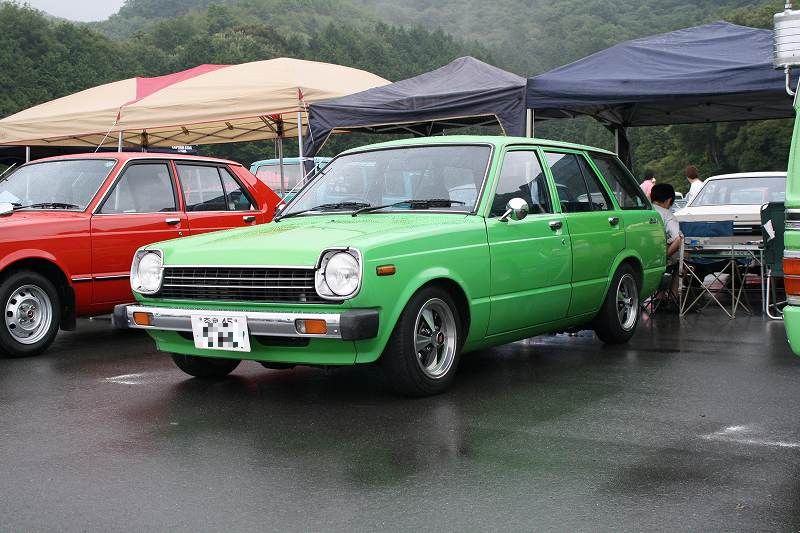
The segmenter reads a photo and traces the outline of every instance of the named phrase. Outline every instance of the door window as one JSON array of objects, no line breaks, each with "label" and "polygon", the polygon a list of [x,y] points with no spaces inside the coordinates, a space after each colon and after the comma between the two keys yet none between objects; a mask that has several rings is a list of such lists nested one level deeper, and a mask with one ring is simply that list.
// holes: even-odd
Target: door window
[{"label": "door window", "polygon": [[520,197],[528,203],[531,214],[552,213],[552,207],[544,173],[536,153],[532,151],[512,151],[505,155],[492,206],[490,216],[501,216],[506,210],[506,205],[511,198]]},{"label": "door window", "polygon": [[104,214],[123,213],[148,213],[178,211],[173,184],[167,163],[146,163],[144,164],[134,164],[129,166],[114,186],[110,194],[104,202],[99,212]]},{"label": "door window", "polygon": [[218,168],[222,181],[229,210],[236,211],[247,211],[255,208],[251,200],[243,188],[235,179],[227,169],[223,168]]},{"label": "door window", "polygon": [[212,166],[178,164],[179,177],[184,194],[187,211],[227,211],[225,192],[216,167]]},{"label": "door window", "polygon": [[546,156],[556,185],[562,211],[566,213],[597,211],[607,210],[611,209],[611,203],[597,176],[588,165],[584,158],[575,154],[547,152]]},{"label": "door window", "polygon": [[616,198],[619,205],[623,210],[649,209],[648,203],[642,190],[633,177],[622,164],[618,161],[616,157],[597,154],[593,154],[592,159],[601,172]]}]

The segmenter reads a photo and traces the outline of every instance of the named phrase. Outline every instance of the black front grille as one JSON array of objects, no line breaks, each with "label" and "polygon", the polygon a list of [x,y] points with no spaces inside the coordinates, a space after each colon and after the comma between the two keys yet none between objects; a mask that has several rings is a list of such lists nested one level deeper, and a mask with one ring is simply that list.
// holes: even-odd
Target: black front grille
[{"label": "black front grille", "polygon": [[318,296],[314,288],[314,270],[310,268],[217,267],[165,267],[163,284],[159,296],[165,298],[173,299],[219,301],[289,302],[298,303],[319,303],[328,301]]}]

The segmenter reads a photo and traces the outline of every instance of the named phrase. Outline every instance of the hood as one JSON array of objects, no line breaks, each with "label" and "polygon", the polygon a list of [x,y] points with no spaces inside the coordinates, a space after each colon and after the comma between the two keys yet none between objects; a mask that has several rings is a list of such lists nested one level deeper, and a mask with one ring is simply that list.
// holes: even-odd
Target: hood
[{"label": "hood", "polygon": [[679,221],[719,221],[732,220],[736,223],[760,223],[760,205],[719,205],[715,206],[707,206],[685,207],[679,210],[674,214]]},{"label": "hood", "polygon": [[446,234],[454,225],[463,225],[466,215],[423,213],[406,214],[384,213],[364,214],[354,217],[349,214],[301,216],[252,227],[212,233],[164,242],[149,246],[163,250],[165,265],[234,265],[315,266],[321,252],[326,249],[341,247],[356,247],[365,255],[372,249],[397,241],[408,241],[420,237],[438,233]]},{"label": "hood", "polygon": [[84,230],[88,229],[89,218],[86,213],[80,212],[57,210],[21,210],[0,217],[0,231],[5,241],[11,238],[9,231],[18,229],[20,233],[16,234],[17,240],[28,239],[33,239],[46,236],[60,235],[74,231]]}]

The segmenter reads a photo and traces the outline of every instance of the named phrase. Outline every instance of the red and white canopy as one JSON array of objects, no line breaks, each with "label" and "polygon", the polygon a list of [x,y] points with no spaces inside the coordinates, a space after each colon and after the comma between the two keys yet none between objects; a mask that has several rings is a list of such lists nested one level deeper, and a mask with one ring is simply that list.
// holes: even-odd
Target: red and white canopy
[{"label": "red and white canopy", "polygon": [[121,132],[125,146],[168,146],[249,141],[297,135],[297,113],[301,112],[301,124],[306,125],[306,107],[309,103],[335,98],[388,84],[388,80],[362,70],[332,64],[284,58],[234,65],[203,65],[177,73],[151,78],[133,78],[95,87],[33,107],[0,120],[0,145],[19,145],[96,146],[102,143],[116,144]]}]

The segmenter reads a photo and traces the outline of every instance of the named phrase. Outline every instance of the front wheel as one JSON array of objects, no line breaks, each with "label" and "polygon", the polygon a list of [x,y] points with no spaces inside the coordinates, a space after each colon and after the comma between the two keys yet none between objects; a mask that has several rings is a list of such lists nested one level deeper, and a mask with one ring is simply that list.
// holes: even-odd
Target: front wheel
[{"label": "front wheel", "polygon": [[462,326],[453,300],[448,292],[438,287],[425,287],[416,293],[410,300],[403,311],[382,355],[380,363],[389,382],[398,392],[411,396],[426,396],[441,393],[451,384],[458,365],[462,340]]},{"label": "front wheel", "polygon": [[627,342],[633,336],[640,317],[639,286],[636,277],[636,273],[630,265],[622,265],[616,272],[600,311],[594,321],[594,328],[596,335],[606,344],[619,344]]},{"label": "front wheel", "polygon": [[226,376],[236,368],[242,360],[234,359],[210,358],[179,354],[172,354],[172,358],[175,364],[184,372],[192,376],[200,378],[220,378]]},{"label": "front wheel", "polygon": [[61,317],[61,304],[58,292],[53,283],[40,274],[32,271],[20,271],[11,275],[0,284],[0,303],[3,307],[3,320],[0,329],[0,351],[10,357],[21,357],[37,355],[47,349],[52,343],[57,335]]}]

